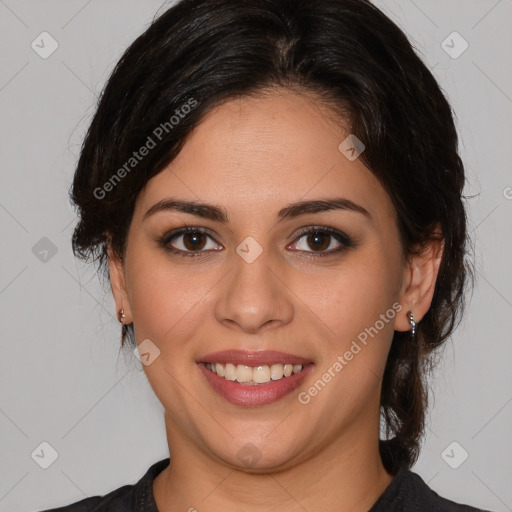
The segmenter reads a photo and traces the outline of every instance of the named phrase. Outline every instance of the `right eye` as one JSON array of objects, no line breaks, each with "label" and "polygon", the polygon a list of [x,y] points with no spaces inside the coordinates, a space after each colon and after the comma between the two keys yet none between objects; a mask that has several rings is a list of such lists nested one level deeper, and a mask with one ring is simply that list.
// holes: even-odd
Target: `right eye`
[{"label": "right eye", "polygon": [[[179,255],[188,257],[192,256],[196,256],[203,252],[212,251],[210,250],[218,251],[213,243],[213,247],[208,248],[206,239],[208,238],[213,239],[206,229],[195,227],[187,227],[164,234],[159,242],[161,246],[170,251]],[[178,240],[178,242],[174,242],[174,240]]]}]

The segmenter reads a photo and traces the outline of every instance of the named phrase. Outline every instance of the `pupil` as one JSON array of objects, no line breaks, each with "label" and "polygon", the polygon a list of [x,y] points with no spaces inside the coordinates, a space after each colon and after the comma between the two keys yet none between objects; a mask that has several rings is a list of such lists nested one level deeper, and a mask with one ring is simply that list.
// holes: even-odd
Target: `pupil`
[{"label": "pupil", "polygon": [[[325,242],[328,237],[329,236],[321,233],[315,233],[310,235],[310,236],[314,241],[315,239],[314,246],[315,244],[317,249],[324,249],[330,245],[325,243]],[[318,239],[320,239],[320,243],[321,245],[319,248],[318,243]],[[324,240],[324,244],[321,244],[322,237]]]},{"label": "pupil", "polygon": [[[190,233],[185,236],[185,244],[188,250],[189,249],[197,249],[202,247],[201,241],[199,240],[203,235],[200,233]],[[190,242],[191,239],[193,240],[190,245],[187,241]],[[191,245],[191,247],[188,246]]]}]

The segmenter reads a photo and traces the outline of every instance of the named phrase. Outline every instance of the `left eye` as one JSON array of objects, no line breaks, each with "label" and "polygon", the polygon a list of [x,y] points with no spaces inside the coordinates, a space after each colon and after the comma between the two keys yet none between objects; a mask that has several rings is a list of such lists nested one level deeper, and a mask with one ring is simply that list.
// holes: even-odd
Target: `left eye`
[{"label": "left eye", "polygon": [[[291,246],[296,245],[298,250],[302,250],[306,252],[319,252],[319,255],[327,254],[336,252],[352,246],[350,238],[346,235],[337,231],[325,228],[313,228],[299,234],[298,240],[305,238],[304,246],[301,248],[299,243],[295,243]],[[308,251],[307,247],[313,248],[313,251]],[[338,247],[336,249],[336,242],[338,243]],[[331,246],[334,242],[334,248]],[[330,248],[332,250],[326,250]]]}]

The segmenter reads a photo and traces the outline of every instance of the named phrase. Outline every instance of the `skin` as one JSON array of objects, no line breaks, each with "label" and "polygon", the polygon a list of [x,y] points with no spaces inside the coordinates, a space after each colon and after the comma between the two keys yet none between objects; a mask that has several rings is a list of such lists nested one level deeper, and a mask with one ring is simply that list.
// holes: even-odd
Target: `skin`
[{"label": "skin", "polygon": [[[179,155],[167,168],[150,180],[138,196],[123,262],[110,251],[110,276],[117,309],[124,309],[126,323],[134,323],[137,344],[148,338],[161,350],[159,356],[143,369],[164,410],[171,465],[156,478],[153,489],[159,511],[269,511],[368,511],[393,479],[385,470],[378,452],[380,390],[383,372],[394,331],[409,331],[407,311],[412,310],[418,323],[430,307],[443,247],[434,241],[421,254],[405,260],[400,243],[395,210],[385,189],[359,159],[351,161],[337,148],[348,134],[338,118],[312,94],[276,89],[265,95],[232,100],[211,111],[190,136]],[[204,354],[231,348],[253,350],[278,350],[309,358],[316,366],[301,387],[275,403],[260,407],[244,407],[231,404],[212,389],[195,362]],[[365,329],[372,325],[397,302],[403,307],[308,404],[301,404],[296,395],[309,389]],[[373,218],[346,209],[309,214],[277,223],[276,213],[291,202],[342,196],[364,207]],[[205,202],[224,208],[230,220],[227,224],[176,211],[162,211],[143,220],[144,213],[158,201],[168,197]],[[182,226],[206,227],[212,235],[199,238],[200,256],[191,258],[169,253],[157,243],[160,236]],[[332,237],[316,242],[306,235],[297,236],[299,229],[312,226],[335,228],[357,241],[357,246],[324,257],[319,256],[343,245]],[[256,260],[249,264],[235,252],[238,245],[250,235],[264,250]],[[260,458],[254,467],[247,467],[236,455],[249,442],[255,446]],[[170,245],[183,251],[195,249],[188,235],[176,236]]]}]

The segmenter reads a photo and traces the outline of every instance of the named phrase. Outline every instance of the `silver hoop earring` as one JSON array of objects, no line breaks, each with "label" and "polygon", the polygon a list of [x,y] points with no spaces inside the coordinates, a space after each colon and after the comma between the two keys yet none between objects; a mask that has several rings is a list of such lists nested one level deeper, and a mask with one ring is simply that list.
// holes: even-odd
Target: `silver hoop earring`
[{"label": "silver hoop earring", "polygon": [[411,335],[411,337],[414,339],[416,332],[416,325],[417,325],[414,319],[414,317],[412,311],[410,311],[406,314],[408,315],[409,322],[411,326],[411,331],[410,329]]}]

